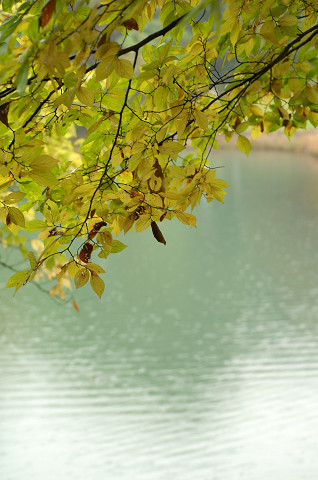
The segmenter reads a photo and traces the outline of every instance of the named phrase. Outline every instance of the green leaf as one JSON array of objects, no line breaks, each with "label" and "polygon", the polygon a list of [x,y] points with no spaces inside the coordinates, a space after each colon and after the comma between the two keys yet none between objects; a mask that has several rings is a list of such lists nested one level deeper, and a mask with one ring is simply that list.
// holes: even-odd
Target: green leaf
[{"label": "green leaf", "polygon": [[22,200],[25,196],[25,193],[18,191],[17,192],[13,192],[8,195],[4,198],[4,203],[8,205],[17,203]]},{"label": "green leaf", "polygon": [[25,226],[25,231],[28,232],[35,232],[43,230],[48,227],[48,224],[45,222],[41,220],[32,220],[28,222],[27,222]]},{"label": "green leaf", "polygon": [[14,0],[3,0],[2,3],[2,7],[3,11],[11,13],[12,11],[12,7],[14,3]]},{"label": "green leaf", "polygon": [[16,273],[11,276],[8,281],[5,288],[8,288],[17,287],[21,282],[24,283],[28,277],[29,273],[29,271],[28,270],[24,270]]},{"label": "green leaf", "polygon": [[26,58],[23,62],[20,68],[17,73],[15,80],[15,84],[17,89],[18,94],[22,97],[24,95],[27,84],[28,78],[28,71],[29,67],[28,58]]},{"label": "green leaf", "polygon": [[[3,23],[2,26],[1,28],[0,26],[0,30],[3,30],[2,34],[0,36],[0,43],[5,42],[3,41],[7,38],[14,32],[21,21],[21,17],[20,19],[17,15],[13,17],[8,21]],[[17,20],[13,21],[14,17]]]},{"label": "green leaf", "polygon": [[245,136],[241,135],[239,135],[237,141],[237,146],[239,149],[241,151],[247,155],[248,156],[250,152],[251,148],[251,145],[249,140]]},{"label": "green leaf", "polygon": [[31,251],[28,252],[28,257],[30,264],[31,269],[35,269],[37,265],[37,261],[35,256],[33,252]]},{"label": "green leaf", "polygon": [[14,207],[9,207],[9,215],[11,220],[14,224],[19,226],[23,228],[24,226],[25,228],[25,218],[23,214],[18,208]]},{"label": "green leaf", "polygon": [[40,172],[38,173],[34,171],[33,173],[33,171],[29,173],[29,176],[39,185],[47,187],[54,187],[58,182],[55,176],[50,172]]},{"label": "green leaf", "polygon": [[125,249],[128,246],[117,240],[113,240],[112,245],[111,253],[118,253]]},{"label": "green leaf", "polygon": [[298,21],[299,21],[297,17],[293,15],[285,14],[284,16],[280,17],[278,21],[279,25],[284,26],[293,26],[297,25]]}]

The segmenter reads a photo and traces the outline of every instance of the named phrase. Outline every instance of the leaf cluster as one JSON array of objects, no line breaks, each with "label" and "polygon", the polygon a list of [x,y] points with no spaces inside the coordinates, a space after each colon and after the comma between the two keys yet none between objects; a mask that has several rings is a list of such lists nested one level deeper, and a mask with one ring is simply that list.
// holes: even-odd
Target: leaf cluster
[{"label": "leaf cluster", "polygon": [[265,0],[228,0],[221,10],[217,1],[183,0],[112,0],[94,1],[30,0],[22,2],[3,0],[0,12],[0,200],[1,240],[4,247],[17,245],[30,267],[10,277],[7,287],[19,288],[34,279],[57,279],[50,292],[63,298],[72,281],[77,289],[89,282],[98,297],[104,292],[104,283],[100,276],[105,270],[100,266],[110,254],[121,252],[126,246],[115,237],[134,229],[137,233],[150,228],[157,242],[167,244],[159,225],[162,221],[176,219],[186,225],[196,226],[196,219],[192,212],[202,199],[222,201],[228,184],[217,177],[210,160],[219,136],[237,138],[237,147],[247,155],[251,150],[251,138],[283,128],[288,138],[299,128],[318,124],[317,0]]}]

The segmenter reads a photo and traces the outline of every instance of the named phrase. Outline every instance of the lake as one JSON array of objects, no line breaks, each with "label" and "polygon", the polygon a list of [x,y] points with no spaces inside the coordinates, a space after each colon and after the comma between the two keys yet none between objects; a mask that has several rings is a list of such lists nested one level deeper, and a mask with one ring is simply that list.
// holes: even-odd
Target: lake
[{"label": "lake", "polygon": [[[129,233],[124,240],[129,248],[105,261],[106,290],[101,301],[86,287],[73,293],[80,310],[76,312],[71,303],[58,304],[32,286],[25,286],[13,299],[11,291],[1,290],[0,319],[1,348],[0,353],[1,382],[0,399],[0,479],[8,480],[317,480],[318,469],[318,160],[279,152],[252,153],[248,159],[235,152],[224,152],[216,155],[214,165],[222,167],[216,172],[230,184],[224,205],[203,202],[197,210],[197,229],[187,227],[176,220],[161,224],[168,245],[157,244],[149,230],[139,234]],[[11,274],[2,269],[1,287]]]}]

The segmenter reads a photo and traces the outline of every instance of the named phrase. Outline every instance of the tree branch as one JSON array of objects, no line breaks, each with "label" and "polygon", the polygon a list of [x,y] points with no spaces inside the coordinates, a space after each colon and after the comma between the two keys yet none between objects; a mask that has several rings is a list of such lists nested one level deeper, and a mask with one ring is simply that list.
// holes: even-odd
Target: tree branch
[{"label": "tree branch", "polygon": [[118,56],[120,56],[133,51],[136,52],[142,47],[151,41],[160,36],[163,36],[178,25],[181,22],[182,18],[183,20],[187,14],[184,15],[178,18],[165,27],[158,31],[150,35],[138,43],[132,46],[126,48],[119,51]]},{"label": "tree branch", "polygon": [[[137,53],[139,50],[141,48],[148,43],[158,37],[163,36],[178,25],[188,14],[185,14],[172,22],[168,25],[162,29],[150,35],[141,41],[136,44],[131,46],[124,49],[119,50],[118,54],[118,57],[128,53],[133,52]],[[96,68],[99,62],[97,62],[87,68],[85,73],[88,73]],[[91,52],[94,53],[96,52]]]},{"label": "tree branch", "polygon": [[[274,67],[275,65],[283,60],[292,53],[300,49],[304,45],[311,41],[311,39],[318,34],[318,25],[315,25],[301,34],[295,39],[288,44],[279,55],[266,65],[260,70],[256,72],[250,77],[231,87],[227,89],[212,100],[201,110],[203,111],[209,108],[210,106],[221,98],[225,96],[233,90],[240,87],[245,86],[247,87],[251,85],[257,80]],[[310,37],[299,43],[306,35],[310,35]]]},{"label": "tree branch", "polygon": [[[136,44],[126,48],[119,50],[118,57],[131,52],[138,52],[138,50],[151,41],[161,36],[163,36],[177,26],[185,17],[189,15],[188,13],[178,18],[165,27],[158,31],[148,36]],[[12,93],[16,91],[16,87],[10,87],[0,93],[0,99],[4,98]],[[95,69],[99,62],[94,64],[87,68],[85,73],[89,73],[91,71]],[[37,77],[34,75],[28,79],[27,84],[28,85]],[[71,60],[75,58],[75,54],[69,57]],[[47,77],[41,81],[47,81],[51,80]],[[95,50],[90,53],[95,53]]]}]

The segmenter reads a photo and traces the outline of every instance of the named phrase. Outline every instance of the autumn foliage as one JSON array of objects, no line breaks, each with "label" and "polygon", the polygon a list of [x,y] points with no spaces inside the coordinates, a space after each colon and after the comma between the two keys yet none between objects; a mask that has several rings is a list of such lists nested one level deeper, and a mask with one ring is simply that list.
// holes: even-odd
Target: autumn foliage
[{"label": "autumn foliage", "polygon": [[73,283],[77,289],[89,282],[98,297],[104,292],[104,282],[101,277],[108,256],[127,247],[115,237],[134,229],[137,233],[148,229],[159,243],[166,245],[164,222],[176,219],[186,225],[196,226],[196,219],[192,212],[202,199],[222,202],[227,183],[217,177],[213,162],[213,152],[218,146],[218,135],[227,139],[236,138],[238,148],[248,155],[252,139],[282,128],[288,138],[299,128],[318,125],[318,27],[317,23],[318,1],[282,0],[230,0],[220,7],[218,1],[182,0],[114,0],[94,1],[30,0],[22,2],[2,0],[0,14],[1,65],[0,70],[0,201],[1,239],[3,247],[17,246],[28,263],[24,270],[14,272],[6,286],[18,288],[34,279],[38,281],[48,278],[55,281],[50,294],[63,297]]}]

